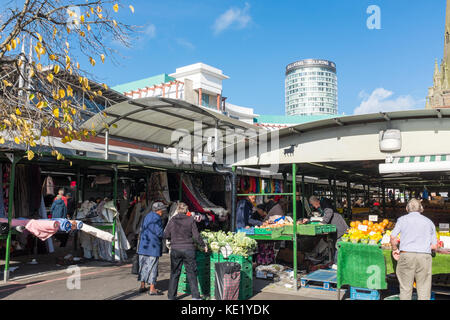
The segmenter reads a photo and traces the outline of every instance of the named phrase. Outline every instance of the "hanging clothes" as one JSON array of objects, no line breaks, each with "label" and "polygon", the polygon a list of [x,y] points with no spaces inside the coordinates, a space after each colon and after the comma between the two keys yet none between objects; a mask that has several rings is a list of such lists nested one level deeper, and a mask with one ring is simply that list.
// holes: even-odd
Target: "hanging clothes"
[{"label": "hanging clothes", "polygon": [[47,176],[45,180],[44,181],[44,194],[47,195],[55,195],[55,191],[54,193],[55,187],[54,182],[51,176]]}]

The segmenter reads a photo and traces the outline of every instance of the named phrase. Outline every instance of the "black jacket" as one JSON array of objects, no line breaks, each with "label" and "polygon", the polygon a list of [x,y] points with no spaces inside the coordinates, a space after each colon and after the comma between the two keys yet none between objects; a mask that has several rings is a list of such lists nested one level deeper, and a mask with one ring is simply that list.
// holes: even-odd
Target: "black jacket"
[{"label": "black jacket", "polygon": [[202,239],[198,231],[196,223],[193,217],[188,216],[184,214],[176,214],[169,222],[166,227],[164,233],[164,239],[170,240],[170,244],[172,249],[183,250],[195,250],[194,241],[202,247],[205,247],[205,244]]}]

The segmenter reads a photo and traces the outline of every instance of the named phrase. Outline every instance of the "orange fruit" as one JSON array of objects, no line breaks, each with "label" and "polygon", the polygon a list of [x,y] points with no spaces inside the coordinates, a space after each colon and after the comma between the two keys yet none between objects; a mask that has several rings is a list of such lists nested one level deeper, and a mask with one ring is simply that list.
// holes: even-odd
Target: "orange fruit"
[{"label": "orange fruit", "polygon": [[382,223],[387,225],[389,222],[389,220],[388,219],[385,219],[381,222],[384,222]]},{"label": "orange fruit", "polygon": [[368,226],[372,226],[375,224],[371,221],[369,221],[368,224]]},{"label": "orange fruit", "polygon": [[361,222],[360,221],[356,221],[356,226],[362,225],[361,224]]},{"label": "orange fruit", "polygon": [[363,225],[368,225],[369,220],[368,222],[368,220],[364,220],[363,223]]},{"label": "orange fruit", "polygon": [[350,224],[350,227],[354,228],[355,226],[356,228],[356,222],[352,221]]}]

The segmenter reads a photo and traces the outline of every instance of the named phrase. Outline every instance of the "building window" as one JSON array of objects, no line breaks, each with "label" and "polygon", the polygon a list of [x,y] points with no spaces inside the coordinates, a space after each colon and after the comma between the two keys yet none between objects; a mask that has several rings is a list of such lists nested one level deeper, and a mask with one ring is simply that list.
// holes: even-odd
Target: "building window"
[{"label": "building window", "polygon": [[210,107],[209,100],[209,95],[207,94],[202,93],[202,106],[206,107]]}]

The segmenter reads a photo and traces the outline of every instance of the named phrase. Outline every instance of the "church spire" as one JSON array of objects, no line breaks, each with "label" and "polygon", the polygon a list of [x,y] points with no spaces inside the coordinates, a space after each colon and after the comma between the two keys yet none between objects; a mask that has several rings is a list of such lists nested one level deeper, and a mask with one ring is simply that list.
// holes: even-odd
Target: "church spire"
[{"label": "church spire", "polygon": [[447,0],[446,15],[445,33],[444,52],[444,60],[447,65],[450,65],[450,1],[448,0]]}]

